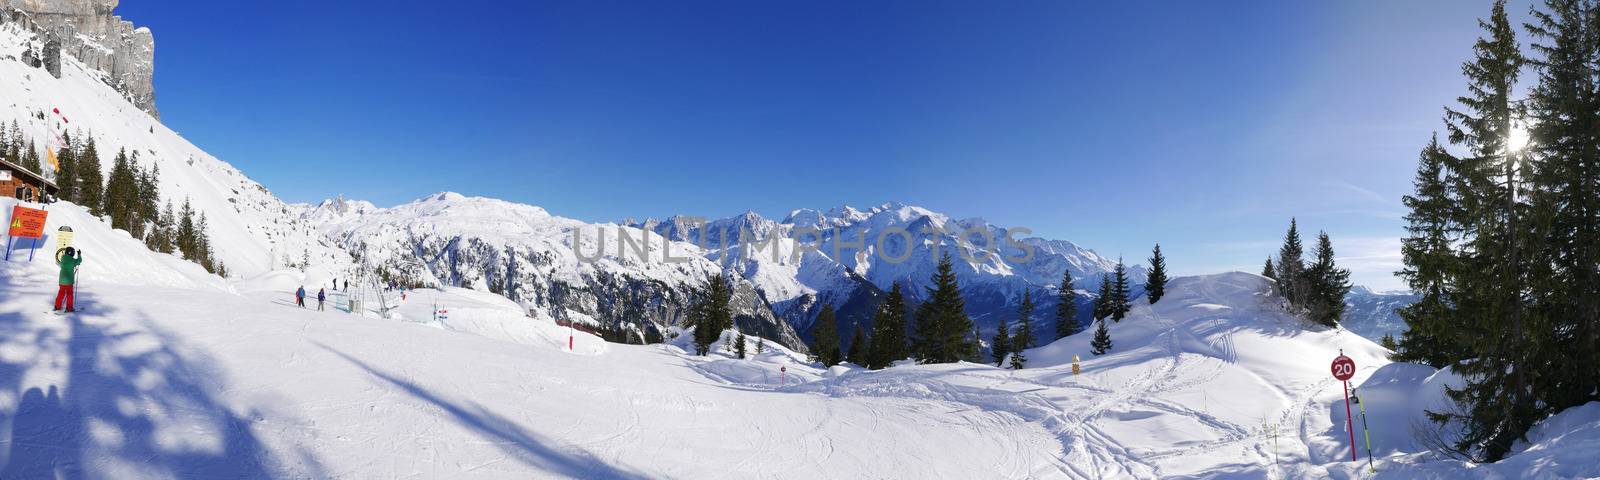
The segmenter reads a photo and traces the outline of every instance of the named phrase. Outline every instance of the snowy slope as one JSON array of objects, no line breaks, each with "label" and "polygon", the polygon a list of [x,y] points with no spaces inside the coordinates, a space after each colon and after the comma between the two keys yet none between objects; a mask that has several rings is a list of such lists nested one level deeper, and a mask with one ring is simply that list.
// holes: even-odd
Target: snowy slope
[{"label": "snowy slope", "polygon": [[[26,46],[40,41],[14,24],[0,25],[0,121],[8,126],[15,119],[29,137],[36,139],[41,149],[65,130],[78,142],[92,134],[101,157],[102,174],[108,176],[118,150],[125,150],[147,168],[159,168],[161,197],[177,206],[190,199],[196,211],[206,213],[217,257],[234,276],[247,277],[285,266],[286,259],[296,262],[307,255],[312,263],[336,270],[347,270],[350,257],[297,217],[297,212],[230,165],[201,150],[134,105],[102,80],[103,72],[91,71],[71,55],[62,55],[62,78],[56,79],[41,69],[27,66],[16,58]],[[59,109],[66,122],[57,119],[54,109]]]},{"label": "snowy slope", "polygon": [[[474,291],[417,292],[401,311],[438,300],[449,308],[455,327],[306,310],[216,291],[111,283],[85,293],[87,313],[63,317],[37,313],[50,294],[49,271],[0,276],[0,420],[0,476],[121,478],[398,477],[443,478],[1264,478],[1351,478],[1368,475],[1346,456],[1341,394],[1324,366],[1339,348],[1357,359],[1370,413],[1390,424],[1415,413],[1410,399],[1439,386],[1422,367],[1383,364],[1381,348],[1343,330],[1311,330],[1270,310],[1265,279],[1244,273],[1174,279],[1168,298],[1153,308],[1142,304],[1114,328],[1115,352],[1083,361],[1083,375],[1072,375],[1068,362],[1085,340],[1073,337],[1029,352],[1036,367],[1014,372],[976,364],[901,366],[874,373],[844,366],[823,370],[801,363],[804,357],[775,347],[751,360],[686,355],[677,345],[603,345],[580,335],[578,355],[564,351],[563,330],[547,322],[519,323],[526,331],[496,338],[491,333],[497,317],[518,315],[517,306]],[[1536,430],[1532,443],[1502,464],[1482,466],[1428,458],[1412,445],[1379,446],[1378,478],[1575,478],[1600,474],[1590,454],[1600,437],[1600,404],[1559,415]],[[1375,442],[1397,438],[1389,424]]]},{"label": "snowy slope", "polygon": [[[682,325],[691,290],[723,271],[692,244],[672,242],[650,232],[613,224],[592,224],[552,215],[539,207],[453,193],[439,193],[393,208],[377,208],[368,203],[331,200],[302,211],[302,219],[389,277],[407,284],[461,287],[499,294],[532,310],[534,315],[645,332],[664,332],[668,326]],[[746,282],[736,286],[734,303],[740,327],[802,351],[806,348],[790,326],[773,315],[766,301]],[[580,242],[574,251],[574,237]]]}]

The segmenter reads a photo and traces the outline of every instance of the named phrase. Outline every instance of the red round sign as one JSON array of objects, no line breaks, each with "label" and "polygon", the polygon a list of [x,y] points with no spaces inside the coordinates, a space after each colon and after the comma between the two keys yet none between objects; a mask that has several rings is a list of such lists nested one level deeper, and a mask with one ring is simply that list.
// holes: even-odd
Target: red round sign
[{"label": "red round sign", "polygon": [[1355,370],[1355,364],[1352,359],[1343,355],[1341,355],[1332,361],[1331,370],[1334,377],[1342,381],[1347,381],[1353,377]]}]

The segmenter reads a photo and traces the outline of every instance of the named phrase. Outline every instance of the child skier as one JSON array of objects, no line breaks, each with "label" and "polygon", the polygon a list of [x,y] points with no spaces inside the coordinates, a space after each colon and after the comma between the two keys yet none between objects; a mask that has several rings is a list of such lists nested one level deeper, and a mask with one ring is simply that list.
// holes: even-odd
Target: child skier
[{"label": "child skier", "polygon": [[324,311],[325,291],[324,289],[319,289],[318,298],[317,296],[318,304],[318,311]]},{"label": "child skier", "polygon": [[66,303],[65,312],[74,312],[74,290],[76,270],[82,262],[82,252],[69,247],[64,250],[64,254],[59,261],[61,269],[59,277],[59,287],[54,306],[54,311],[61,311],[64,299]]},{"label": "child skier", "polygon": [[300,286],[295,293],[296,305],[302,308],[305,308],[304,298],[306,294],[305,290],[303,286]]}]

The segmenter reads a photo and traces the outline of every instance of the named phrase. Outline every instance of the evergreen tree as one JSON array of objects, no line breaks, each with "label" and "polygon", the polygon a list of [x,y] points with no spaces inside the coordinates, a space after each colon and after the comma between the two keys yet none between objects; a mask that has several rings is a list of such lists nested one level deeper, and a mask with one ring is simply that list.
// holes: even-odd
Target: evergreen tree
[{"label": "evergreen tree", "polygon": [[900,284],[896,282],[891,288],[884,301],[875,312],[869,362],[867,366],[873,370],[886,368],[896,361],[902,360],[910,356],[907,350],[906,333],[906,308]]},{"label": "evergreen tree", "polygon": [[1297,228],[1297,221],[1292,218],[1290,227],[1285,235],[1284,244],[1280,249],[1278,261],[1276,263],[1277,272],[1276,276],[1278,291],[1287,301],[1292,311],[1298,313],[1305,295],[1303,247]]},{"label": "evergreen tree", "polygon": [[1022,299],[1018,309],[1018,324],[1017,329],[1011,340],[1010,346],[1012,351],[1018,352],[1035,346],[1035,335],[1031,316],[1034,309],[1030,291],[1024,290]]},{"label": "evergreen tree", "polygon": [[1276,279],[1276,274],[1274,266],[1270,256],[1266,259],[1263,270],[1260,275],[1267,278]]},{"label": "evergreen tree", "polygon": [[1345,297],[1351,289],[1349,270],[1337,267],[1331,242],[1326,232],[1319,232],[1318,243],[1315,252],[1315,261],[1306,272],[1309,296],[1307,303],[1311,321],[1326,326],[1336,326],[1341,318],[1345,307]]},{"label": "evergreen tree", "polygon": [[206,215],[202,212],[196,224],[196,249],[200,253],[199,262],[208,272],[216,273],[213,253],[209,239],[209,230]]},{"label": "evergreen tree", "polygon": [[[137,183],[136,174],[124,149],[116,155],[105,192],[105,201],[104,213],[111,218],[111,227],[131,232],[131,226],[137,219],[136,206],[138,202]],[[193,251],[185,250],[186,258],[197,259],[201,257],[192,255]]]},{"label": "evergreen tree", "polygon": [[731,299],[731,289],[726,278],[717,273],[709,276],[705,285],[696,296],[696,301],[691,304],[689,313],[694,324],[694,338],[697,354],[703,356],[709,353],[711,345],[721,338],[722,332],[732,326],[732,311],[728,304]]},{"label": "evergreen tree", "polygon": [[1011,354],[1010,369],[1019,370],[1024,368],[1026,360],[1025,355],[1023,351],[1019,350]]},{"label": "evergreen tree", "polygon": [[1077,307],[1075,301],[1076,296],[1070,270],[1064,270],[1062,280],[1058,292],[1058,302],[1056,308],[1056,338],[1063,338],[1077,333],[1081,330],[1077,318]]},{"label": "evergreen tree", "polygon": [[43,175],[45,172],[41,164],[41,159],[37,150],[33,142],[29,141],[26,147],[21,147],[20,141],[15,148],[19,149],[25,149],[25,152],[20,152],[12,157],[21,159],[20,165],[36,173]]},{"label": "evergreen tree", "polygon": [[1008,326],[1006,320],[1002,318],[997,328],[996,334],[993,337],[991,347],[991,353],[997,366],[1003,366],[1006,359],[1006,355],[1010,352],[1011,346],[1011,339],[1008,332]]},{"label": "evergreen tree", "polygon": [[1522,217],[1521,184],[1527,180],[1516,177],[1516,162],[1507,143],[1518,108],[1511,98],[1523,60],[1502,1],[1495,4],[1489,20],[1479,22],[1488,35],[1475,45],[1476,58],[1462,66],[1470,93],[1457,99],[1464,109],[1446,108],[1446,118],[1451,142],[1465,147],[1470,155],[1463,156],[1452,188],[1460,193],[1461,223],[1468,227],[1457,256],[1461,263],[1457,294],[1452,300],[1458,311],[1458,336],[1472,354],[1453,365],[1465,382],[1461,389],[1446,388],[1448,396],[1466,411],[1430,413],[1430,417],[1441,423],[1459,422],[1462,432],[1454,447],[1487,462],[1502,459],[1544,412],[1532,388],[1540,366],[1535,353],[1553,347],[1543,340],[1550,331],[1531,324],[1535,319],[1529,315],[1525,243],[1530,243],[1526,220]]},{"label": "evergreen tree", "polygon": [[154,165],[149,170],[140,168],[135,164],[138,182],[136,215],[140,223],[152,223],[158,220],[160,204],[160,199],[158,179],[160,174],[159,165]]},{"label": "evergreen tree", "polygon": [[1380,345],[1384,347],[1384,348],[1393,352],[1398,352],[1399,346],[1392,334],[1386,333],[1380,340]]},{"label": "evergreen tree", "polygon": [[59,167],[56,173],[55,182],[59,190],[59,199],[80,204],[78,177],[78,169],[71,134],[63,132],[63,145],[56,153],[57,163]]},{"label": "evergreen tree", "polygon": [[1111,298],[1108,306],[1110,316],[1115,322],[1125,318],[1131,309],[1131,292],[1129,280],[1125,267],[1120,257],[1113,274],[1114,281],[1111,292]]},{"label": "evergreen tree", "polygon": [[1153,250],[1152,256],[1149,260],[1151,267],[1147,277],[1146,290],[1148,302],[1153,305],[1158,302],[1164,294],[1165,285],[1168,280],[1165,263],[1159,244],[1156,244]]},{"label": "evergreen tree", "polygon": [[1103,274],[1100,286],[1099,291],[1092,305],[1092,317],[1096,320],[1107,318],[1112,314],[1111,302],[1113,297],[1111,286],[1112,281],[1110,274]]},{"label": "evergreen tree", "polygon": [[869,345],[869,340],[859,323],[858,323],[855,327],[849,348],[846,355],[846,360],[857,365],[865,365],[867,361],[866,355],[867,351],[867,345]]},{"label": "evergreen tree", "polygon": [[954,272],[950,254],[945,252],[930,280],[933,286],[928,288],[928,301],[919,306],[917,340],[919,347],[919,359],[925,363],[951,363],[974,357],[978,354],[976,337],[972,335],[973,325],[966,313],[964,301]]},{"label": "evergreen tree", "polygon": [[[197,258],[195,249],[196,239],[194,221],[194,213],[190,201],[186,199],[182,206],[177,219],[178,223],[176,231],[176,245],[186,259],[193,261]],[[288,267],[288,261],[285,257],[284,264]]]},{"label": "evergreen tree", "polygon": [[1104,318],[1096,321],[1097,325],[1091,344],[1091,352],[1095,355],[1102,355],[1110,351],[1113,347],[1112,342],[1107,325]]},{"label": "evergreen tree", "polygon": [[824,304],[816,322],[812,329],[813,343],[813,354],[826,368],[837,364],[841,361],[840,342],[840,337],[837,329],[835,309],[830,304]]},{"label": "evergreen tree", "polygon": [[[1600,81],[1600,4],[1591,0],[1546,0],[1527,28],[1536,41],[1532,45],[1538,82],[1530,91],[1526,104],[1531,120],[1529,158],[1532,181],[1537,187],[1529,193],[1534,226],[1531,240],[1537,242],[1528,274],[1539,313],[1551,325],[1536,327],[1553,333],[1540,364],[1600,365]],[[1553,411],[1600,399],[1600,368],[1554,368],[1551,375],[1537,376],[1534,381]]]},{"label": "evergreen tree", "polygon": [[1439,369],[1466,356],[1468,352],[1455,335],[1457,314],[1450,299],[1454,294],[1455,283],[1453,277],[1459,270],[1451,239],[1462,232],[1462,226],[1457,223],[1456,200],[1451,196],[1449,184],[1454,183],[1450,166],[1456,164],[1455,159],[1439,145],[1435,135],[1421,153],[1412,195],[1404,197],[1403,202],[1411,211],[1405,216],[1407,236],[1402,239],[1402,253],[1404,268],[1397,273],[1419,297],[1417,301],[1396,311],[1410,328],[1401,334],[1394,359],[1398,361],[1425,364]]},{"label": "evergreen tree", "polygon": [[99,216],[104,214],[104,182],[101,163],[95,142],[91,134],[86,139],[83,150],[78,158],[79,176],[78,174],[79,191],[78,195],[82,205],[89,209],[91,215]]},{"label": "evergreen tree", "polygon": [[741,331],[739,331],[736,336],[734,342],[734,351],[736,359],[746,359],[747,344],[746,346],[747,339],[746,335]]}]

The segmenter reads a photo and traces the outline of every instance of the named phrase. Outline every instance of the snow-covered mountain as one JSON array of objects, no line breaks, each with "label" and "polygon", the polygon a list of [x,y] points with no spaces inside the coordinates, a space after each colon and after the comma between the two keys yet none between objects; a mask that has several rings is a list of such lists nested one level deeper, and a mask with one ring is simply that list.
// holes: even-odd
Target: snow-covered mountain
[{"label": "snow-covered mountain", "polygon": [[[981,218],[957,219],[924,208],[891,202],[862,211],[846,205],[825,212],[801,208],[779,222],[751,213],[703,222],[684,216],[623,222],[667,237],[704,246],[706,255],[751,280],[791,324],[806,333],[824,303],[841,310],[840,330],[848,335],[855,323],[869,321],[875,300],[897,283],[915,300],[922,296],[942,254],[950,253],[971,315],[980,328],[991,331],[1001,319],[1013,319],[1023,291],[1032,292],[1041,327],[1053,332],[1052,316],[1062,271],[1071,271],[1078,289],[1097,289],[1101,276],[1112,271],[1117,261],[1065,240],[1053,240],[1025,235],[1025,231],[996,226]],[[1129,272],[1138,292],[1146,274],[1144,267],[1129,262]],[[1079,291],[1080,302],[1088,302],[1089,294]],[[1088,308],[1079,309],[1087,319]]]},{"label": "snow-covered mountain", "polygon": [[[409,286],[455,286],[496,293],[557,319],[635,331],[641,338],[663,335],[669,326],[683,325],[692,290],[723,271],[695,245],[670,241],[652,232],[614,224],[593,224],[553,215],[536,206],[446,192],[433,195],[393,208],[378,208],[369,203],[334,199],[303,208],[299,217],[376,270],[379,276]],[[789,324],[777,318],[751,282],[739,281],[735,285],[736,322],[747,332],[769,338],[801,352],[806,348]]]},{"label": "snow-covered mountain", "polygon": [[1377,292],[1363,286],[1356,285],[1352,288],[1345,298],[1346,308],[1341,320],[1341,326],[1376,342],[1386,335],[1391,335],[1398,339],[1402,333],[1408,330],[1408,326],[1396,311],[1417,301],[1419,296],[1406,291]]},{"label": "snow-covered mountain", "polygon": [[[24,52],[41,50],[47,39],[26,22],[10,21],[0,24],[0,124],[18,123],[27,138],[35,139],[40,148],[59,148],[55,141],[65,131],[78,143],[92,136],[101,156],[102,175],[108,177],[117,151],[124,151],[147,169],[159,168],[158,182],[162,201],[180,205],[188,199],[196,211],[206,215],[216,258],[222,262],[233,277],[249,277],[305,260],[319,269],[335,272],[349,271],[351,257],[298,217],[299,213],[237,169],[201,150],[129,100],[128,95],[107,82],[121,73],[96,69],[78,59],[71,50],[60,56],[60,79],[43,69],[23,61]],[[20,3],[48,9],[61,2],[28,2]],[[106,68],[119,63],[107,60]]]}]

